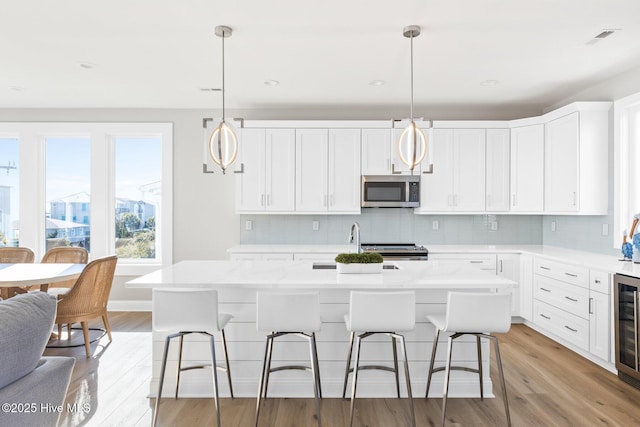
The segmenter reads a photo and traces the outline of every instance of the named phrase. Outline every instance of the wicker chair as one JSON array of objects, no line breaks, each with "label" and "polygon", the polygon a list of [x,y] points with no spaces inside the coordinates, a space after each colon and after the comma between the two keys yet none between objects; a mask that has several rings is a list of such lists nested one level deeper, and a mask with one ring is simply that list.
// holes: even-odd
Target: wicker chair
[{"label": "wicker chair", "polygon": [[[34,263],[34,254],[31,249],[24,247],[0,247],[0,263]],[[2,287],[0,290],[0,296],[2,299],[6,299],[18,293],[23,293],[22,288],[16,288]]]},{"label": "wicker chair", "polygon": [[[43,257],[40,263],[63,263],[86,264],[88,261],[88,253],[85,248],[77,247],[56,247],[47,251]],[[62,282],[56,282],[54,288],[49,288],[50,285],[41,285],[40,290],[45,291],[59,298],[67,294],[71,288],[75,285],[77,279],[73,279]]]},{"label": "wicker chair", "polygon": [[73,287],[65,297],[59,301],[55,323],[59,324],[69,324],[80,322],[82,326],[85,344],[86,356],[91,357],[88,321],[101,316],[110,342],[112,338],[107,313],[107,304],[113,280],[117,259],[116,255],[95,259],[87,265]]}]

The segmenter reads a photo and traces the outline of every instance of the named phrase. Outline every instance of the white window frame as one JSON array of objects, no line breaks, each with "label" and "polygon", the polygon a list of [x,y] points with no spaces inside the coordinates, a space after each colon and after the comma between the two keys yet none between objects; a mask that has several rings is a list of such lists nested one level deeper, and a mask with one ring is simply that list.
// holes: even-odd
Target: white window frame
[{"label": "white window frame", "polygon": [[[629,211],[628,195],[632,188],[630,188],[630,171],[638,165],[632,165],[632,160],[629,154],[629,118],[630,110],[640,106],[640,92],[618,100],[614,102],[614,224],[613,247],[619,249],[622,242],[621,237],[624,230],[630,227],[634,213]],[[639,191],[637,187],[634,191]]]},{"label": "white window frame", "polygon": [[41,259],[45,251],[44,241],[46,204],[45,197],[46,176],[45,139],[55,137],[78,137],[89,138],[91,142],[91,204],[90,208],[91,224],[91,259],[115,254],[115,139],[119,137],[141,138],[160,137],[162,142],[161,207],[157,215],[157,229],[156,240],[160,249],[153,260],[141,259],[119,259],[115,275],[141,275],[172,264],[173,208],[173,123],[0,123],[0,137],[19,139],[20,245],[33,248],[37,259]]}]

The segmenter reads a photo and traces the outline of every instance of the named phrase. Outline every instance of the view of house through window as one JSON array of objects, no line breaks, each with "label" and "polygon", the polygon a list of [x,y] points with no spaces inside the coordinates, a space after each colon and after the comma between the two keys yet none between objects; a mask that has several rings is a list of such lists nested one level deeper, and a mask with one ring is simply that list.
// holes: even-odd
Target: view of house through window
[{"label": "view of house through window", "polygon": [[115,247],[118,258],[156,258],[156,220],[160,212],[162,165],[161,161],[162,147],[160,138],[115,138]]},{"label": "view of house through window", "polygon": [[88,138],[46,138],[46,196],[45,229],[46,249],[59,246],[76,246],[83,247],[90,251],[90,193],[91,143]]},{"label": "view of house through window", "polygon": [[18,178],[19,154],[19,142],[17,139],[5,138],[0,138],[0,246],[19,246],[19,182]]}]

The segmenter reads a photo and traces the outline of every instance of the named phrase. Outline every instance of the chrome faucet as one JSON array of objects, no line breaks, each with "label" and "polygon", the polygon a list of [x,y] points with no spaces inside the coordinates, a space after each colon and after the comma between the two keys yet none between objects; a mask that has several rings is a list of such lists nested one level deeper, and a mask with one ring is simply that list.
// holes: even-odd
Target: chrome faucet
[{"label": "chrome faucet", "polygon": [[[362,251],[360,240],[360,227],[358,223],[359,222],[354,222],[351,227],[348,240],[349,243],[353,243],[354,239],[354,234],[355,236],[355,243],[357,251],[357,253],[361,253]],[[355,229],[355,234],[354,232]]]}]

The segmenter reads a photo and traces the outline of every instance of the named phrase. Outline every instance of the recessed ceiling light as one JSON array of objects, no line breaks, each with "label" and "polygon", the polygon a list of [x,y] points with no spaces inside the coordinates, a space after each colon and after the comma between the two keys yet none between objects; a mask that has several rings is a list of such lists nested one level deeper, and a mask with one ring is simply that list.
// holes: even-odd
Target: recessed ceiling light
[{"label": "recessed ceiling light", "polygon": [[374,80],[370,82],[369,81],[369,85],[374,86],[381,86],[385,84],[385,81],[381,80]]},{"label": "recessed ceiling light", "polygon": [[485,86],[495,86],[499,84],[499,81],[497,80],[485,80],[480,83],[480,85]]},{"label": "recessed ceiling light", "polygon": [[12,86],[11,85],[10,90],[14,91],[19,92],[26,90],[24,87],[18,86]]},{"label": "recessed ceiling light", "polygon": [[85,61],[81,62],[80,61],[79,65],[81,68],[88,69],[92,69],[96,67],[97,65],[93,63],[89,62],[83,62]]},{"label": "recessed ceiling light", "polygon": [[222,90],[219,88],[200,88],[200,91],[205,92],[219,92]]},{"label": "recessed ceiling light", "polygon": [[279,85],[280,83],[279,81],[275,80],[265,80],[264,83],[266,86],[270,86],[274,87]]}]

